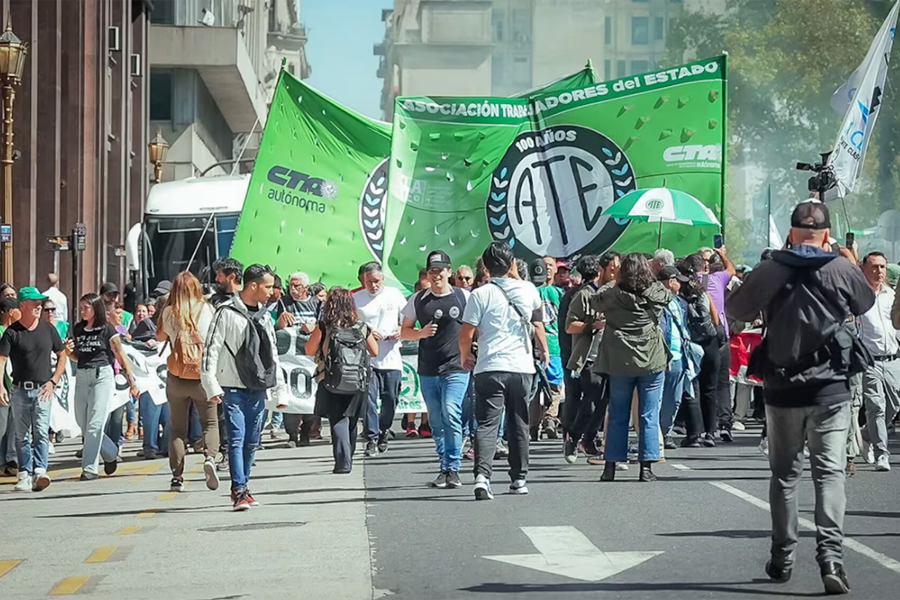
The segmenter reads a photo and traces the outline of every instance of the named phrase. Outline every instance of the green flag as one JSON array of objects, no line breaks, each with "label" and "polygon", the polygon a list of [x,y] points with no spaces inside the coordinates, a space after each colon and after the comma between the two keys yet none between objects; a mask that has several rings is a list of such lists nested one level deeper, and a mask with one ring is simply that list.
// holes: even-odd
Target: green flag
[{"label": "green flag", "polygon": [[356,286],[358,267],[365,262],[381,258],[383,247],[383,199],[387,185],[387,157],[390,150],[390,125],[365,117],[317,92],[283,69],[276,88],[255,166],[230,254],[245,264],[256,263],[268,264],[284,278],[297,271],[305,271],[313,281],[321,281],[329,285]]},{"label": "green flag", "polygon": [[[726,57],[719,57],[642,75],[566,89],[529,94],[527,99],[404,97],[396,99],[386,222],[387,265],[404,285],[412,287],[429,251],[440,248],[448,252],[457,264],[474,262],[491,240],[506,240],[526,260],[545,255],[563,258],[615,248],[621,251],[651,251],[657,247],[657,225],[603,218],[602,211],[623,195],[638,188],[667,187],[683,191],[701,200],[723,222]],[[661,244],[679,254],[694,252],[700,245],[709,245],[717,228],[666,225]]]}]

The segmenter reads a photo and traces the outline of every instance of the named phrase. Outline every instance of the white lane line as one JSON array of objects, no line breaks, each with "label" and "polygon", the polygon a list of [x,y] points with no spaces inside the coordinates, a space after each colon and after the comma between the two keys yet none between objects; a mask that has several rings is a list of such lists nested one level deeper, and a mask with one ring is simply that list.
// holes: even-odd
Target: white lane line
[{"label": "white lane line", "polygon": [[690,471],[693,470],[689,467],[685,465],[681,464],[671,464],[670,466],[675,469],[681,471]]},{"label": "white lane line", "polygon": [[[871,559],[882,566],[900,574],[900,562],[865,545],[849,537],[844,537],[844,546],[857,552]],[[770,507],[769,503],[734,487],[728,484],[717,482],[709,482],[714,486],[751,504],[766,511],[770,511]],[[804,518],[799,518],[798,521],[800,526],[805,529],[812,531],[816,531],[816,527],[814,523]]]}]

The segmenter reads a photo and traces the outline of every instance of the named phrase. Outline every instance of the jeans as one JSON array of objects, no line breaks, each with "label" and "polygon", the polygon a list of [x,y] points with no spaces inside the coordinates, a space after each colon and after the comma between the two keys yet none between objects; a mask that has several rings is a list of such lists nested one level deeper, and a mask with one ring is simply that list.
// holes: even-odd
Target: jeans
[{"label": "jeans", "polygon": [[135,422],[136,416],[136,408],[134,399],[130,399],[125,405],[126,413],[126,422],[130,424]]},{"label": "jeans", "polygon": [[475,442],[475,475],[482,475],[489,479],[492,474],[492,465],[497,443],[501,419],[505,407],[507,431],[509,438],[509,476],[511,481],[525,478],[528,473],[530,436],[528,422],[528,402],[533,395],[534,375],[525,373],[495,372],[486,372],[475,375],[476,403],[475,407],[478,424]]},{"label": "jeans", "polygon": [[591,372],[590,365],[586,365],[581,371],[578,377],[567,375],[566,384],[566,401],[564,407],[564,425],[569,437],[577,441],[593,442],[603,423],[606,413],[608,401],[608,390],[606,378],[602,375]]},{"label": "jeans", "polygon": [[[385,370],[373,368],[369,385],[368,398],[368,405],[366,413],[366,436],[369,441],[377,441],[380,434],[389,430],[394,419],[399,398],[402,370]],[[379,414],[377,403],[380,396],[381,402],[381,409]]]},{"label": "jeans", "polygon": [[815,489],[815,516],[818,563],[843,562],[843,522],[846,504],[845,477],[847,433],[850,425],[851,404],[848,396],[847,401],[832,405],[791,408],[775,407],[770,405],[766,406],[770,466],[772,473],[769,492],[773,530],[772,535],[771,555],[775,566],[788,567],[793,563],[795,551],[799,538],[797,489],[802,478],[804,440],[808,441],[812,477]]},{"label": "jeans", "polygon": [[474,377],[470,376],[468,385],[462,408],[463,437],[467,438],[474,435],[477,428],[475,416],[475,396]]},{"label": "jeans", "polygon": [[[124,443],[123,423],[125,414],[125,405],[124,405],[108,413],[108,419],[106,422],[105,433],[113,442],[117,447],[121,447]],[[111,390],[110,397],[113,395]],[[76,384],[76,391],[78,386]],[[115,389],[113,385],[113,390]]]},{"label": "jeans", "polygon": [[254,391],[236,388],[224,389],[223,404],[226,423],[229,464],[233,490],[245,488],[248,483],[256,448],[259,444],[262,420],[264,416],[266,395],[265,391]]},{"label": "jeans", "polygon": [[686,376],[682,359],[672,360],[670,366],[670,370],[665,372],[663,391],[659,415],[659,421],[662,432],[664,436],[671,436],[674,423],[674,418],[680,406],[682,398]]},{"label": "jeans", "polygon": [[634,391],[637,387],[639,422],[637,426],[639,438],[638,456],[640,461],[657,462],[660,458],[659,435],[659,412],[665,377],[664,371],[638,376],[609,376],[610,395],[609,404],[608,430],[606,434],[606,460],[612,462],[623,462],[627,460],[629,424]]},{"label": "jeans", "polygon": [[716,382],[716,395],[717,401],[716,412],[718,424],[718,428],[730,431],[732,430],[733,415],[732,410],[732,400],[730,382],[730,369],[731,355],[729,343],[727,341],[724,345],[719,347],[720,359]]},{"label": "jeans", "polygon": [[[84,443],[82,459],[82,469],[85,473],[98,474],[98,467],[101,456],[104,462],[114,462],[118,455],[118,445],[105,432],[108,417],[112,421],[108,408],[115,389],[114,372],[111,366],[77,369],[74,402],[76,420],[82,431]],[[118,421],[118,431],[121,436],[121,420]],[[119,411],[120,419],[124,410]]]},{"label": "jeans", "polygon": [[48,463],[49,447],[49,433],[50,413],[52,400],[42,401],[38,398],[38,389],[27,390],[14,384],[11,391],[11,406],[15,421],[15,442],[18,466],[19,471],[33,474],[46,472]]},{"label": "jeans", "polygon": [[[139,398],[139,412],[144,430],[143,447],[144,451],[151,450],[158,452],[162,450],[167,452],[170,415],[170,408],[168,402],[158,406],[153,402],[149,394],[145,392]],[[160,434],[160,426],[164,430]]]},{"label": "jeans", "polygon": [[887,425],[891,423],[900,408],[900,364],[900,360],[875,360],[873,366],[867,368],[863,376],[863,385],[864,403],[866,415],[866,428],[864,438],[873,446],[876,458],[885,455],[889,455]]},{"label": "jeans", "polygon": [[461,465],[461,455],[463,439],[463,424],[462,420],[463,406],[468,389],[470,376],[468,372],[457,372],[434,376],[420,376],[421,391],[428,410],[429,422],[442,472],[459,472]]},{"label": "jeans", "polygon": [[0,467],[11,462],[17,462],[15,442],[15,421],[11,406],[0,406]]}]

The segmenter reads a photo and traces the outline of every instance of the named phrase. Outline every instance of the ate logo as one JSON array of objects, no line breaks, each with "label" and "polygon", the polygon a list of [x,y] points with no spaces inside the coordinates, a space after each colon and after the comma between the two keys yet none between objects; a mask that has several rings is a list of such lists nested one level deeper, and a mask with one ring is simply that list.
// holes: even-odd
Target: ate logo
[{"label": "ate logo", "polygon": [[626,229],[627,222],[621,223],[603,216],[602,212],[614,202],[636,188],[632,166],[623,150],[601,133],[580,126],[563,126],[521,134],[510,147],[494,173],[486,208],[488,224],[493,239],[510,243],[519,257],[532,258],[544,256],[565,257],[586,253],[601,253],[610,248]]}]

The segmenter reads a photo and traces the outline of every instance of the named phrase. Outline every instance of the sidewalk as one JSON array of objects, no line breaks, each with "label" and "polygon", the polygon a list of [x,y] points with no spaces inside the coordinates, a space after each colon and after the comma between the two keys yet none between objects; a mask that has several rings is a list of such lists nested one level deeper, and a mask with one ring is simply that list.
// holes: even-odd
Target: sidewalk
[{"label": "sidewalk", "polygon": [[[98,599],[205,600],[213,598],[280,599],[295,596],[333,600],[360,600],[373,598],[372,575],[367,529],[362,461],[357,462],[351,475],[333,476],[330,444],[305,448],[258,451],[251,486],[261,505],[244,513],[231,513],[227,475],[217,492],[210,492],[204,485],[198,456],[189,456],[185,492],[168,493],[169,473],[167,460],[125,462],[116,476],[89,483],[74,482],[77,472],[67,471],[42,494],[13,493],[11,483],[0,484],[0,513],[4,524],[0,539],[0,597],[21,600],[72,593]],[[69,443],[59,447],[53,462],[70,461],[77,445]]]}]

